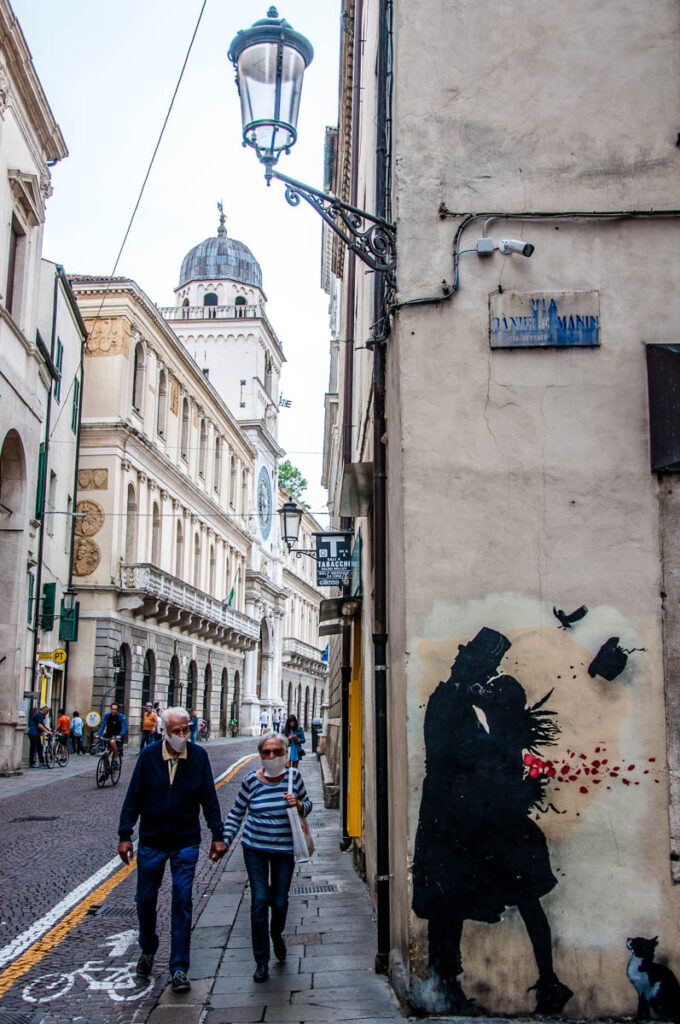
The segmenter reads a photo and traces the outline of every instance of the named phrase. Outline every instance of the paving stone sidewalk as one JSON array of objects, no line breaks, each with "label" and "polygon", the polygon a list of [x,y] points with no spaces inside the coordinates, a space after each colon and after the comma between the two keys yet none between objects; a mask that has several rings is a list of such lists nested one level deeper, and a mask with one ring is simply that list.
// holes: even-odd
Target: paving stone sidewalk
[{"label": "paving stone sidewalk", "polygon": [[339,813],[323,808],[319,767],[311,756],[302,769],[314,807],[310,820],[317,845],[312,861],[299,866],[293,879],[286,933],[288,956],[285,964],[270,962],[270,979],[258,985],[251,979],[255,967],[250,941],[250,896],[240,848],[234,850],[225,869],[196,918],[192,940],[191,993],[178,997],[167,986],[148,1019],[148,1024],[286,1024],[340,1021],[404,1024],[404,1019],[386,977],[374,974],[375,914],[366,887],[353,870],[350,854],[339,851]]}]

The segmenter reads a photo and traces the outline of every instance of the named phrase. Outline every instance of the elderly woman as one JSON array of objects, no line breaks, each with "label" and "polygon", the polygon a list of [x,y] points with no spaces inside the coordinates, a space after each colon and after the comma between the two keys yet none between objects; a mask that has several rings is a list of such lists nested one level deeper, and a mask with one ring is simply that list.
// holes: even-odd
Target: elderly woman
[{"label": "elderly woman", "polygon": [[[228,849],[234,840],[245,817],[242,841],[243,854],[251,891],[251,921],[252,943],[256,967],[253,977],[256,982],[267,981],[270,952],[270,933],[275,957],[280,963],[286,960],[286,947],[283,936],[288,907],[288,896],[294,869],[293,841],[287,808],[296,807],[301,816],[307,816],[312,808],[301,774],[293,768],[293,792],[289,793],[289,772],[285,767],[288,756],[288,739],[283,734],[269,731],[259,738],[258,749],[262,765],[245,776],[238,794],[225,822],[224,839]],[[271,923],[268,917],[271,905]]]}]

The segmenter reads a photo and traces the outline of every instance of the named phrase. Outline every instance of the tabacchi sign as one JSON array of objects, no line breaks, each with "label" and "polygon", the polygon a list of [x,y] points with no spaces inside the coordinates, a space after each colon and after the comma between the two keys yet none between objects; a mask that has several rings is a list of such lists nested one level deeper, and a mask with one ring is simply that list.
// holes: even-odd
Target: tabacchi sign
[{"label": "tabacchi sign", "polygon": [[352,532],[316,533],[316,550],[317,586],[343,586],[351,569],[352,564],[351,555]]}]

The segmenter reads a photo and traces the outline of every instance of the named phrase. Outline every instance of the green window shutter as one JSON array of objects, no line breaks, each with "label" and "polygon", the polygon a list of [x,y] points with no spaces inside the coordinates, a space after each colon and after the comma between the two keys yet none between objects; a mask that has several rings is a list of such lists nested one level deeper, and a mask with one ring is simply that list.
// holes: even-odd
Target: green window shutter
[{"label": "green window shutter", "polygon": [[35,577],[33,573],[29,571],[28,578],[28,591],[27,614],[27,621],[29,625],[33,623],[33,603],[34,595]]},{"label": "green window shutter", "polygon": [[73,433],[77,434],[78,430],[79,408],[80,382],[78,378],[74,378],[73,394],[72,411],[71,428]]},{"label": "green window shutter", "polygon": [[56,582],[43,584],[42,605],[40,623],[40,627],[42,631],[48,632],[52,630],[54,626],[56,594]]},{"label": "green window shutter", "polygon": [[41,442],[39,450],[38,473],[36,493],[35,520],[42,521],[44,509],[45,495],[46,477],[47,457],[44,442]]},{"label": "green window shutter", "polygon": [[64,603],[62,598],[60,615],[59,632],[59,640],[66,642],[75,642],[78,638],[79,610],[79,602],[75,602],[72,612],[66,611],[64,607]]},{"label": "green window shutter", "polygon": [[55,365],[60,377],[54,381],[53,391],[54,397],[57,402],[60,402],[61,392],[61,377],[63,362],[63,346],[59,339],[57,339]]}]

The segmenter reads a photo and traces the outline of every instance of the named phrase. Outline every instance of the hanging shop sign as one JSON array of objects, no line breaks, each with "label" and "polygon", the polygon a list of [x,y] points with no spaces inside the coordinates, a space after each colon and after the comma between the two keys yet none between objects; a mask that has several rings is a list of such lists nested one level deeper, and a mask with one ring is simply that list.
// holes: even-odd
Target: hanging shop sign
[{"label": "hanging shop sign", "polygon": [[599,295],[597,291],[541,293],[527,293],[509,291],[491,293],[489,301],[490,348],[566,347],[596,347],[600,345],[599,336],[600,322]]},{"label": "hanging shop sign", "polygon": [[352,554],[351,549],[353,532],[316,533],[316,552],[317,586],[330,587],[340,587],[344,585],[352,568]]}]

